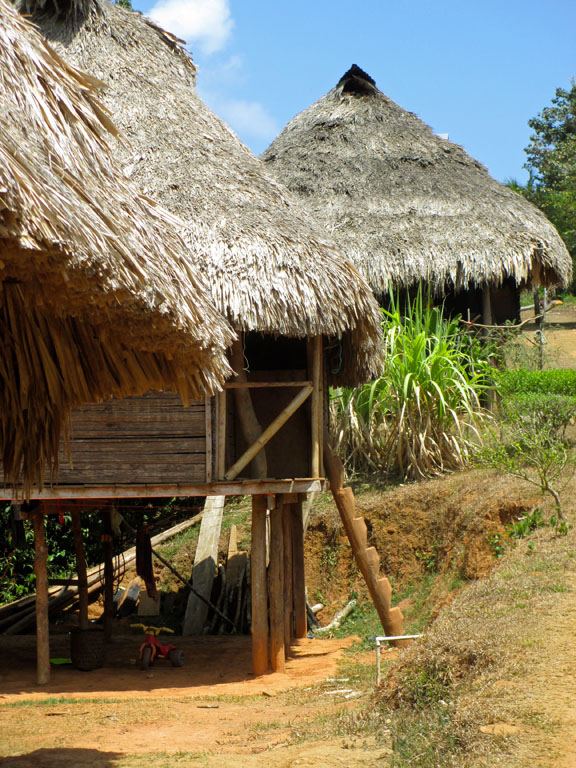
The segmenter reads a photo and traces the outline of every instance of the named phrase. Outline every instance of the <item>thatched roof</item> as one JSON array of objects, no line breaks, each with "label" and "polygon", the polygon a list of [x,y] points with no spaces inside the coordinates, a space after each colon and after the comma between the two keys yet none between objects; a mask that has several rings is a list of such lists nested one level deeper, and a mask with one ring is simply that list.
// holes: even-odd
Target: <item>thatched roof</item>
[{"label": "thatched roof", "polygon": [[126,172],[137,185],[187,222],[186,237],[205,242],[205,257],[202,264],[217,306],[238,329],[299,337],[321,334],[344,336],[344,366],[340,380],[354,382],[372,376],[379,368],[380,319],[368,288],[321,231],[314,227],[298,201],[264,171],[261,163],[203,103],[195,91],[195,64],[169,35],[139,14],[101,0],[85,0],[87,14],[84,23],[69,15],[62,18],[40,0],[26,0],[25,7],[46,36],[66,59],[105,82],[110,87],[101,97],[130,144],[118,149]]},{"label": "thatched roof", "polygon": [[389,283],[405,287],[423,279],[440,291],[447,285],[458,289],[487,282],[498,283],[510,275],[519,283],[567,283],[572,269],[569,255],[554,227],[535,206],[491,178],[486,169],[457,145],[439,137],[415,115],[402,109],[377,88],[372,78],[354,65],[328,94],[292,119],[262,156],[269,170],[304,202],[378,294],[387,292]]},{"label": "thatched roof", "polygon": [[4,474],[8,481],[41,484],[45,465],[56,458],[61,428],[71,406],[107,397],[141,393],[152,388],[175,387],[186,401],[214,391],[230,372],[224,353],[234,334],[215,308],[180,236],[176,218],[139,194],[114,167],[108,149],[108,132],[117,133],[104,109],[95,100],[96,81],[65,64],[34,29],[4,0],[0,0],[0,445]]}]

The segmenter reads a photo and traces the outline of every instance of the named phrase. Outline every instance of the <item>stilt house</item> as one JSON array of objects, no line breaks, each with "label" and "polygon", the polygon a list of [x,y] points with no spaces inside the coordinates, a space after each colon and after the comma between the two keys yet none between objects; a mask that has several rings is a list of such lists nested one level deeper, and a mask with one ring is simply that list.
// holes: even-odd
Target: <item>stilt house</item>
[{"label": "stilt house", "polygon": [[228,353],[235,373],[218,396],[199,400],[186,410],[166,391],[128,400],[83,406],[72,414],[69,462],[63,454],[56,482],[30,493],[36,499],[147,497],[253,494],[254,502],[252,546],[252,624],[255,672],[268,670],[268,596],[265,549],[266,516],[269,512],[273,539],[270,568],[278,574],[285,565],[293,576],[294,592],[285,598],[282,578],[270,592],[271,668],[283,666],[285,643],[284,610],[292,616],[297,637],[306,634],[302,517],[302,495],[324,487],[323,450],[328,384],[362,382],[381,372],[379,309],[366,282],[341,257],[333,243],[312,224],[300,204],[265,172],[261,164],[222,121],[209,111],[195,92],[195,66],[178,41],[140,15],[102,0],[86,0],[57,6],[31,0],[22,6],[63,57],[108,85],[100,98],[127,141],[114,149],[129,179],[144,193],[152,196],[184,220],[183,237],[190,244],[189,261],[204,273],[216,305],[240,336]]},{"label": "stilt house", "polygon": [[484,321],[500,323],[519,316],[519,289],[539,285],[565,285],[571,277],[570,256],[554,227],[534,205],[490,177],[486,169],[457,145],[437,135],[415,115],[404,110],[379,90],[371,77],[354,64],[328,94],[292,119],[262,156],[267,168],[304,203],[310,212],[338,244],[346,258],[360,271],[378,297],[388,294],[389,286],[407,290],[421,282],[430,286],[433,293],[446,298],[448,306],[463,314],[484,315]]}]

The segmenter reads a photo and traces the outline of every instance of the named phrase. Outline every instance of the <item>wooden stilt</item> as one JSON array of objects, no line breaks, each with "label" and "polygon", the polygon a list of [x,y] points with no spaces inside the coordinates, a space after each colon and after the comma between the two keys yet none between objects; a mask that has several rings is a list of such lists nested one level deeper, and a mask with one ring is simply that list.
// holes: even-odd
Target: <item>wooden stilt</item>
[{"label": "wooden stilt", "polygon": [[284,584],[283,523],[282,519],[284,502],[282,495],[277,495],[277,507],[272,510],[270,517],[270,549],[269,582],[270,630],[270,658],[272,672],[285,672],[284,600]]},{"label": "wooden stilt", "polygon": [[104,612],[103,619],[105,640],[108,641],[112,638],[112,625],[114,606],[113,607],[114,587],[113,547],[111,521],[111,510],[109,506],[103,513],[104,531],[102,538],[104,561]]},{"label": "wooden stilt", "polygon": [[306,638],[307,634],[306,595],[304,561],[304,537],[302,507],[302,501],[290,505],[291,511],[291,524],[292,532],[291,536],[293,565],[293,593],[295,638]]},{"label": "wooden stilt", "polygon": [[253,670],[255,676],[263,675],[268,672],[268,608],[266,574],[266,522],[267,498],[263,495],[252,496],[252,532],[251,555],[251,591],[252,595],[251,620]]},{"label": "wooden stilt", "polygon": [[34,562],[34,568],[36,584],[36,634],[37,656],[37,684],[46,685],[50,679],[50,641],[49,637],[48,590],[47,558],[48,552],[45,530],[45,518],[40,505],[33,519],[35,557]]},{"label": "wooden stilt", "polygon": [[72,529],[76,556],[78,581],[79,615],[79,628],[86,631],[89,627],[88,610],[88,587],[87,570],[81,523],[80,510],[76,507],[72,507],[71,512]]},{"label": "wooden stilt", "polygon": [[293,581],[292,531],[291,504],[284,504],[282,508],[283,544],[283,568],[284,572],[283,576],[284,588],[284,630],[285,656],[289,655],[291,642],[294,635]]}]

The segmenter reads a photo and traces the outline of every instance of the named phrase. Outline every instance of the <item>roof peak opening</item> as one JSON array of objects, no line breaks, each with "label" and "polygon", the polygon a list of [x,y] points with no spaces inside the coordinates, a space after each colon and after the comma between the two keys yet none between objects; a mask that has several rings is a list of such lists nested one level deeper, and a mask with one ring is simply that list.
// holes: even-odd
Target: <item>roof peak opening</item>
[{"label": "roof peak opening", "polygon": [[342,93],[351,93],[359,96],[375,94],[377,90],[375,80],[363,70],[354,63],[347,72],[342,76],[337,85],[342,87]]}]

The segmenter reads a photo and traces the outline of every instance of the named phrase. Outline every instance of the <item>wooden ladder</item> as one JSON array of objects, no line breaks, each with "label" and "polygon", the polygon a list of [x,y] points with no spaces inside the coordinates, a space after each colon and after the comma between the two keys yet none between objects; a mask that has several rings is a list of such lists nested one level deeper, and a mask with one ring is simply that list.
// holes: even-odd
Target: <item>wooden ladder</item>
[{"label": "wooden ladder", "polygon": [[[389,579],[380,573],[380,560],[377,550],[367,542],[367,526],[362,516],[356,516],[355,498],[352,489],[343,485],[344,472],[342,462],[332,452],[326,438],[324,444],[324,456],[325,472],[330,484],[333,497],[339,512],[356,561],[368,588],[371,597],[387,636],[403,636],[403,616],[400,608],[391,606],[392,589]],[[393,644],[399,647],[410,645],[412,641],[408,639],[392,641]]]}]

